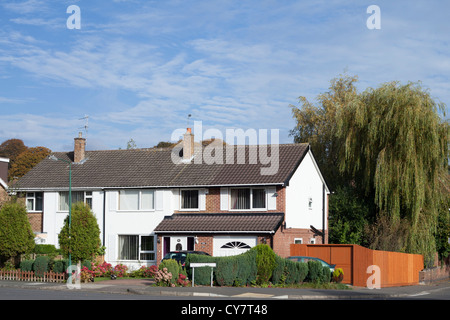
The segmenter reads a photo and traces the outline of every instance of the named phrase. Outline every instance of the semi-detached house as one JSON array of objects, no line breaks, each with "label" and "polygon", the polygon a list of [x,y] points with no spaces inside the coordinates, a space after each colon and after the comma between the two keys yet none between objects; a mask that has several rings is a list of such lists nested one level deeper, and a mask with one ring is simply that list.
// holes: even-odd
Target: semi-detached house
[{"label": "semi-detached house", "polygon": [[24,195],[30,220],[40,243],[53,244],[58,247],[58,235],[68,214],[69,170],[71,170],[72,202],[82,201],[89,205],[96,216],[101,232],[102,243],[106,248],[105,260],[112,264],[122,263],[132,268],[159,263],[166,252],[176,250],[196,250],[219,256],[239,254],[260,243],[267,243],[279,255],[285,257],[289,255],[290,243],[327,243],[328,197],[329,191],[316,163],[308,144],[282,144],[268,147],[268,153],[278,151],[277,170],[271,174],[261,174],[261,169],[268,166],[258,161],[258,146],[228,146],[227,155],[223,154],[229,160],[232,151],[236,160],[238,155],[245,155],[245,161],[193,161],[202,156],[205,147],[194,143],[193,135],[189,128],[182,140],[176,148],[162,148],[90,151],[85,150],[86,140],[81,135],[75,139],[74,152],[54,152],[53,156],[63,161],[44,159],[15,184],[14,189]]}]

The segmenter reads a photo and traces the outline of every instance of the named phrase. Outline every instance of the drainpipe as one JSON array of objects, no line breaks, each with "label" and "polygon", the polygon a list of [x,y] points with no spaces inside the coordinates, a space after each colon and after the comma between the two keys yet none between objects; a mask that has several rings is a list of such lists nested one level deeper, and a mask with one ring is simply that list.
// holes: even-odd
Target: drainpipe
[{"label": "drainpipe", "polygon": [[106,221],[105,223],[106,211],[106,191],[107,190],[103,189],[103,233],[102,231],[103,237],[103,246],[105,246],[105,229]]},{"label": "drainpipe", "polygon": [[325,199],[326,193],[325,184],[323,184],[323,205],[322,212],[323,210],[322,219],[323,217],[322,226],[322,244],[325,244],[325,235],[326,237],[325,230],[325,215],[326,217],[325,210]]}]

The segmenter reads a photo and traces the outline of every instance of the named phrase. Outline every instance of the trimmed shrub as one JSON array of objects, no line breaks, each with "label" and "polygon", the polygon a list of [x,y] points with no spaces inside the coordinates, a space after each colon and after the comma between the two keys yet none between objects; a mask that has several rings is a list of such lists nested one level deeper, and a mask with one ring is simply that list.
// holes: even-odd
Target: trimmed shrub
[{"label": "trimmed shrub", "polygon": [[44,254],[53,255],[51,254],[57,255],[58,252],[55,246],[50,244],[36,244],[34,248],[33,253],[40,254]]},{"label": "trimmed shrub", "polygon": [[298,274],[299,272],[298,279],[298,283],[304,282],[307,276],[309,271],[307,263],[302,262],[298,262]]},{"label": "trimmed shrub", "polygon": [[322,269],[322,273],[320,277],[320,281],[323,283],[329,283],[331,280],[331,269],[330,271],[329,267],[323,266]]},{"label": "trimmed shrub", "polygon": [[58,273],[63,273],[67,271],[68,263],[68,259],[64,260],[55,260],[54,263],[53,268],[53,272]]},{"label": "trimmed shrub", "polygon": [[216,280],[218,285],[223,286],[232,286],[237,278],[239,282],[240,281],[237,276],[238,260],[233,256],[228,257],[222,257],[217,260],[217,266],[215,272]]},{"label": "trimmed shrub", "polygon": [[[216,263],[216,267],[213,271],[213,279],[219,286],[248,285],[255,281],[257,276],[256,254],[257,254],[256,250],[250,250],[237,256],[219,257],[214,257],[202,255],[188,254],[186,261],[186,268],[189,279],[192,279],[192,268],[190,268],[190,263],[195,263],[199,262],[208,263]],[[211,267],[199,267],[195,268],[194,279],[194,283],[200,285],[209,285],[211,280]]]},{"label": "trimmed shrub", "polygon": [[276,265],[273,271],[272,276],[272,283],[277,285],[286,283],[286,261],[288,260],[279,256],[277,254],[275,258]]},{"label": "trimmed shrub", "polygon": [[322,274],[322,270],[323,268],[320,262],[319,261],[315,261],[311,260],[307,262],[308,267],[308,271],[307,280],[311,282],[320,282],[321,279],[320,278]]},{"label": "trimmed shrub", "polygon": [[34,260],[25,260],[20,262],[20,270],[25,271],[33,271],[33,268]]},{"label": "trimmed shrub", "polygon": [[90,259],[96,254],[99,249],[101,244],[100,233],[100,229],[96,218],[90,207],[82,202],[78,202],[72,205],[72,210],[70,232],[70,237],[69,234],[69,216],[64,220],[64,224],[58,236],[59,243],[62,253],[68,258],[70,250],[72,261],[82,261],[86,259]]},{"label": "trimmed shrub", "polygon": [[[188,254],[185,262],[185,266],[187,273],[189,279],[193,280],[195,284],[202,285],[206,285],[210,284],[211,271],[211,267],[196,267],[194,274],[194,279],[192,277],[192,268],[190,268],[190,263],[197,263],[201,262],[206,263],[217,263],[219,257],[215,257],[204,255],[192,254]],[[217,273],[216,269],[214,273]]]},{"label": "trimmed shrub", "polygon": [[174,283],[178,280],[180,272],[181,272],[182,268],[180,264],[177,261],[173,259],[169,259],[161,262],[161,263],[159,266],[159,270],[164,270],[162,269],[167,268],[167,271],[172,274],[171,282]]},{"label": "trimmed shrub", "polygon": [[31,253],[34,247],[35,247],[34,236],[29,220],[28,220],[26,207],[18,203],[9,202],[2,204],[0,210],[0,257],[2,256],[7,259],[26,253]]},{"label": "trimmed shrub", "polygon": [[287,259],[285,259],[285,263],[286,267],[285,269],[286,277],[286,284],[289,284],[300,283],[304,281],[308,274],[309,269],[307,263],[298,262]]},{"label": "trimmed shrub", "polygon": [[50,259],[46,256],[40,256],[36,258],[34,263],[33,266],[33,271],[34,271],[36,276],[39,277],[43,277],[45,272],[48,272],[49,262]]},{"label": "trimmed shrub", "polygon": [[259,244],[251,249],[250,251],[257,251],[256,257],[257,273],[257,283],[260,284],[267,283],[272,276],[273,271],[276,266],[276,255],[272,249],[266,244]]}]

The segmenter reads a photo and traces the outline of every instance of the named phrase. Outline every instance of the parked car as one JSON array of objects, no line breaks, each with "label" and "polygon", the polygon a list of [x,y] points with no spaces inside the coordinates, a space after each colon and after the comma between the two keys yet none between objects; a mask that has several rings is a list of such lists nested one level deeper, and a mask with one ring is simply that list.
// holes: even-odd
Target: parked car
[{"label": "parked car", "polygon": [[206,255],[211,256],[207,253],[202,251],[193,251],[187,250],[185,251],[172,251],[166,254],[161,261],[172,259],[173,259],[180,263],[182,266],[183,268],[185,265],[185,261],[188,253],[189,254],[193,254]]},{"label": "parked car", "polygon": [[299,262],[318,261],[323,265],[321,266],[328,267],[332,273],[334,270],[336,265],[334,264],[330,264],[320,259],[315,257],[301,256],[290,256],[292,257],[288,257],[288,259]]}]

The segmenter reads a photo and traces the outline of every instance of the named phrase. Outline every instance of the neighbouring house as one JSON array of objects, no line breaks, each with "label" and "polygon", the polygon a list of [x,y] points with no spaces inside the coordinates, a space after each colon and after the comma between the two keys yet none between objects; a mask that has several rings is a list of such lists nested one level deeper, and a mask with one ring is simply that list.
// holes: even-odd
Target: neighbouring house
[{"label": "neighbouring house", "polygon": [[0,205],[5,202],[9,200],[10,197],[8,193],[8,168],[10,160],[7,158],[0,157]]},{"label": "neighbouring house", "polygon": [[[229,146],[226,153],[194,142],[194,137],[189,128],[182,141],[174,148],[161,148],[91,151],[85,150],[86,140],[80,136],[75,139],[74,152],[54,152],[52,159],[44,159],[17,182],[14,187],[25,196],[29,214],[36,216],[37,223],[33,225],[34,231],[41,234],[44,242],[58,246],[58,236],[68,212],[69,168],[72,174],[71,182],[73,202],[82,201],[89,205],[97,218],[101,233],[102,244],[106,247],[105,260],[112,264],[122,263],[132,268],[159,263],[166,252],[176,250],[196,250],[219,256],[239,254],[260,243],[269,244],[279,256],[288,257],[290,244],[297,243],[326,243],[328,234],[328,199],[329,191],[316,163],[308,144],[282,144],[274,146],[267,146],[266,155],[278,152],[276,171],[271,174],[260,174],[267,163],[258,160],[258,146]],[[211,162],[203,151],[212,151],[215,161]]]}]

